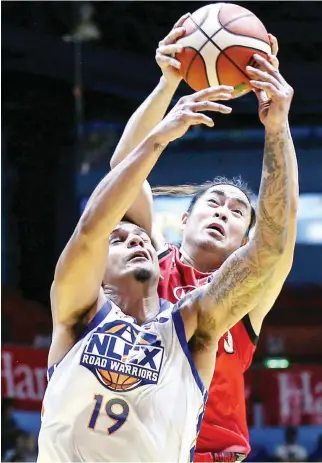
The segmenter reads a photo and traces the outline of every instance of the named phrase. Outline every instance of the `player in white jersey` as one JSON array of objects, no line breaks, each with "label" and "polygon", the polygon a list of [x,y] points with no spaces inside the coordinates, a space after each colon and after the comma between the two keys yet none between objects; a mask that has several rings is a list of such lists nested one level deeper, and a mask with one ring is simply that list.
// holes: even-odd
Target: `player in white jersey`
[{"label": "player in white jersey", "polygon": [[[187,345],[183,326],[179,311],[172,313],[172,305],[165,302],[159,307],[163,312],[152,321],[139,325],[133,318],[122,313],[117,305],[108,299],[71,350],[66,355],[49,373],[50,379],[43,405],[45,410],[39,441],[39,461],[136,461],[178,461],[187,462],[194,445],[198,426],[198,418],[202,416],[206,390],[196,370]],[[131,231],[130,239],[135,249],[144,233]],[[134,227],[130,224],[122,223],[123,234]]]},{"label": "player in white jersey", "polygon": [[[283,212],[276,218],[270,217],[269,198],[259,205],[259,219],[251,239],[228,258],[215,273],[210,283],[188,294],[173,308],[159,301],[157,294],[159,271],[157,256],[147,233],[132,223],[121,220],[137,196],[146,178],[168,143],[180,137],[194,124],[213,126],[212,120],[199,111],[228,111],[212,100],[225,98],[231,89],[223,86],[196,93],[182,99],[142,142],[135,150],[103,179],[94,192],[71,238],[57,264],[51,295],[53,319],[53,339],[49,354],[49,372],[51,376],[44,400],[44,409],[39,440],[39,462],[58,461],[151,461],[186,462],[193,459],[194,443],[200,425],[206,392],[213,375],[218,339],[233,325],[260,302],[266,282],[270,280],[283,255],[287,239],[290,187],[289,182],[279,182],[279,200],[283,205]],[[266,153],[273,163],[276,175],[288,165],[289,152],[281,145],[278,150]],[[287,108],[288,102],[283,100],[284,104],[276,108],[276,120]],[[271,180],[270,174],[263,176],[261,188],[266,189]],[[245,220],[251,217],[250,204],[245,213]],[[274,220],[278,222],[273,235],[271,229]],[[209,228],[209,240],[215,232]]]}]

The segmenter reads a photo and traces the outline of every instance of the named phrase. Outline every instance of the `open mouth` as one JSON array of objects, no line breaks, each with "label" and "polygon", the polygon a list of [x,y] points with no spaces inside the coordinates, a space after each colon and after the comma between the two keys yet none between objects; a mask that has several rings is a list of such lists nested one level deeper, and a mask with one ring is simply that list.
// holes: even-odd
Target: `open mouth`
[{"label": "open mouth", "polygon": [[128,260],[129,261],[131,261],[135,259],[139,259],[150,260],[148,253],[146,251],[142,250],[143,251],[137,251],[133,254],[132,254]]},{"label": "open mouth", "polygon": [[207,227],[207,228],[211,230],[214,230],[221,234],[224,238],[225,235],[225,232],[223,226],[219,224],[215,223],[211,224]]}]

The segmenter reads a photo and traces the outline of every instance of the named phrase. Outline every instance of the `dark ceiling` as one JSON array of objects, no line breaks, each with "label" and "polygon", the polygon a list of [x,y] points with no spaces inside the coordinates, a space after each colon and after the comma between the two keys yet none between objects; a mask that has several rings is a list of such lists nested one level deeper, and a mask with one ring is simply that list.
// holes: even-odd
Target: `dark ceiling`
[{"label": "dark ceiling", "polygon": [[[116,117],[127,119],[133,110],[156,83],[159,75],[157,67],[154,62],[154,53],[158,41],[163,38],[175,21],[184,13],[199,8],[209,2],[152,2],[148,1],[134,2],[92,2],[95,11],[93,17],[102,33],[100,40],[84,47],[83,72],[85,90],[93,92],[93,106],[100,112],[99,106],[108,104],[114,108]],[[2,59],[3,71],[10,73],[22,72],[41,75],[67,82],[73,83],[73,46],[62,41],[62,36],[70,32],[77,19],[80,2],[46,2],[2,2]],[[322,2],[286,2],[240,2],[240,4],[254,12],[264,23],[269,31],[278,36],[280,48],[279,57],[283,74],[296,91],[292,108],[293,124],[321,124],[322,118],[321,61],[322,39]],[[236,101],[234,112],[236,116],[247,116],[249,112],[248,96]],[[12,85],[12,73],[7,84]]]},{"label": "dark ceiling", "polygon": [[[149,55],[154,52],[156,43],[179,17],[188,11],[192,12],[210,2],[154,2],[148,1],[134,2],[92,2],[95,11],[94,18],[103,33],[99,44],[104,47],[138,52]],[[283,45],[282,53],[286,56],[288,61],[293,62],[318,60],[321,56],[322,35],[320,30],[322,22],[322,5],[317,2],[238,2],[244,7],[249,9],[264,22],[268,30],[277,35]],[[6,23],[43,32],[47,34],[59,37],[69,32],[77,16],[77,7],[80,2],[49,2],[2,2],[2,20]]]},{"label": "dark ceiling", "polygon": [[[73,92],[74,78],[74,46],[62,41],[62,36],[69,33],[76,21],[79,2],[17,2],[1,2],[2,17],[2,126],[7,137],[7,162],[14,166],[18,174],[15,188],[14,213],[19,219],[18,235],[20,244],[19,265],[21,273],[21,288],[32,297],[46,302],[53,273],[53,266],[63,245],[69,237],[79,213],[79,204],[74,203],[74,175],[75,117]],[[99,42],[83,46],[84,113],[86,122],[96,119],[125,123],[133,111],[158,81],[160,74],[154,59],[155,47],[179,17],[188,10],[192,11],[203,6],[205,2],[94,2],[95,13],[94,18],[103,34]],[[322,39],[322,2],[240,2],[241,5],[252,10],[279,39],[281,71],[296,91],[291,113],[291,125],[322,125],[322,66],[321,61]],[[232,116],[220,118],[219,128],[260,127],[255,104],[250,104],[251,95],[235,100]],[[302,151],[302,173],[305,169],[306,152]],[[312,163],[317,178],[320,167],[318,163]],[[101,162],[106,170],[107,162],[105,151]],[[309,132],[307,138],[312,145],[316,142]],[[14,228],[9,228],[10,235],[14,236]],[[7,188],[6,198],[11,198]],[[182,85],[182,92],[188,89]]]}]

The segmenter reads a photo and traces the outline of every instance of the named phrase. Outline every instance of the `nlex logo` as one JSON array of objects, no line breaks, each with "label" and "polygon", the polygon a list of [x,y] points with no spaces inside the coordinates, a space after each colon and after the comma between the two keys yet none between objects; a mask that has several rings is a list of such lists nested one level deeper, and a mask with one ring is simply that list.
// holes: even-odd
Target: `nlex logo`
[{"label": "nlex logo", "polygon": [[127,391],[148,384],[156,384],[158,381],[162,363],[164,348],[161,343],[156,334],[139,329],[127,322],[114,321],[105,325],[92,334],[82,354],[80,364],[90,370],[104,386],[113,391]]}]

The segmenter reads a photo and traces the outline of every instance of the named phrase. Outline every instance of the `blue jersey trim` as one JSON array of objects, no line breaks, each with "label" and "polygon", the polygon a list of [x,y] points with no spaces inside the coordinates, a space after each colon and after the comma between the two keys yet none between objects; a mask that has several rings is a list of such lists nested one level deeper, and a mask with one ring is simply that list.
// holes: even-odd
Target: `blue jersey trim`
[{"label": "blue jersey trim", "polygon": [[61,360],[57,362],[51,366],[47,369],[47,380],[49,381],[58,365],[59,365],[71,349],[80,341],[90,332],[96,328],[104,319],[109,313],[112,309],[112,305],[110,301],[106,299],[106,301],[99,311],[97,312],[92,320],[86,328],[82,334],[75,342],[73,346],[66,353],[61,359]]},{"label": "blue jersey trim", "polygon": [[192,373],[197,384],[203,396],[205,397],[207,392],[205,387],[200,377],[196,367],[193,360],[188,344],[186,337],[185,330],[183,322],[180,311],[176,305],[172,313],[172,316],[176,332],[178,339],[190,365]]},{"label": "blue jersey trim", "polygon": [[87,334],[96,328],[104,319],[109,313],[112,309],[112,305],[110,301],[106,299],[106,301],[99,311],[96,314],[92,320],[78,339],[77,342],[84,338]]},{"label": "blue jersey trim", "polygon": [[[170,302],[164,299],[159,298],[159,309],[158,313],[151,318],[147,320],[143,323],[140,325],[142,326],[152,322],[164,311],[170,308],[172,305]],[[137,323],[137,321],[136,319],[132,317],[135,323]]]}]

